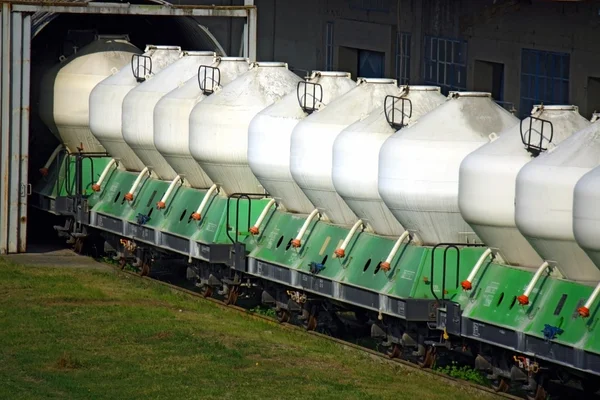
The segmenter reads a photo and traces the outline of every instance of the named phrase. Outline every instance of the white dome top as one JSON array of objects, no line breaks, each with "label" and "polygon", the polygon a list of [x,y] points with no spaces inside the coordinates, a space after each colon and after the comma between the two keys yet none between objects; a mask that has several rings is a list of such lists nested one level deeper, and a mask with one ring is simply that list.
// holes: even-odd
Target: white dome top
[{"label": "white dome top", "polygon": [[[579,246],[583,249],[598,268],[600,268],[600,242],[598,239],[600,236],[600,207],[597,206],[600,204],[600,165],[585,174],[578,182],[575,186],[573,204],[573,226],[574,236]],[[590,148],[591,152],[597,151],[598,145],[600,141],[600,133],[593,138],[594,143]],[[595,122],[593,126],[597,129],[598,122]]]},{"label": "white dome top", "polygon": [[292,133],[290,152],[290,165],[293,178],[308,198],[320,211],[323,215],[333,223],[343,225],[352,225],[359,219],[344,202],[335,189],[332,178],[333,160],[333,145],[336,138],[342,130],[358,120],[367,116],[372,110],[380,108],[383,104],[386,95],[399,95],[402,91],[393,79],[367,79],[359,78],[356,86],[344,95],[338,98],[322,109],[314,113],[297,124]]},{"label": "white dome top", "polygon": [[248,128],[251,120],[259,112],[296,88],[299,77],[288,69],[285,63],[268,63],[253,63],[250,69],[218,92],[210,96],[195,106],[190,115],[190,148],[192,155],[211,179],[228,194],[237,192],[252,193],[262,193],[262,188],[250,169],[247,158],[248,148]]},{"label": "white dome top", "polygon": [[[516,224],[519,229],[544,260],[556,265],[564,277],[571,280],[597,283],[600,279],[600,271],[574,240],[573,202],[574,192],[577,182],[589,171],[600,164],[600,123],[594,123],[565,140],[552,151],[544,153],[523,167],[517,176],[516,193]],[[594,206],[599,207],[597,202]]]},{"label": "white dome top", "polygon": [[146,75],[151,76],[159,72],[167,66],[182,57],[181,48],[176,46],[158,46],[148,45],[143,57],[132,57],[130,65],[126,65],[113,75],[105,79],[97,85],[91,93],[89,98],[90,110],[89,122],[92,133],[106,149],[111,156],[119,160],[126,169],[134,171],[141,171],[145,166],[124,140],[122,132],[122,107],[125,96],[140,83],[134,74],[134,70],[141,80]]},{"label": "white dome top", "polygon": [[42,120],[48,127],[67,147],[72,152],[76,152],[81,146],[85,152],[102,152],[106,150],[90,132],[90,111],[89,96],[95,86],[100,82],[128,63],[133,55],[141,51],[126,40],[110,37],[98,36],[95,40],[46,72],[41,83],[39,112]]},{"label": "white dome top", "polygon": [[[295,126],[311,112],[314,107],[326,107],[331,101],[347,92],[356,86],[355,82],[351,80],[349,73],[341,72],[327,72],[315,71],[305,83],[299,83],[296,91],[289,93],[280,100],[257,114],[250,123],[248,134],[248,161],[252,171],[265,189],[287,211],[299,213],[309,213],[315,208],[292,178],[290,167],[290,147],[292,132]],[[300,105],[305,106],[306,112]]]},{"label": "white dome top", "polygon": [[489,134],[496,132],[501,132],[518,123],[518,119],[494,102],[489,93],[461,93],[451,92],[446,102],[421,118],[415,125],[401,130],[387,139],[381,149],[379,161],[379,192],[383,200],[405,229],[413,232],[416,241],[428,244],[436,244],[446,242],[471,243],[480,241],[462,218],[458,208],[458,183],[460,162],[471,152],[489,141]]},{"label": "white dome top", "polygon": [[380,197],[378,187],[379,154],[381,147],[387,138],[394,134],[401,123],[406,127],[413,125],[421,117],[447,100],[440,92],[440,87],[422,86],[404,86],[399,98],[388,97],[383,107],[377,108],[366,118],[356,122],[341,132],[335,140],[333,148],[333,181],[336,191],[355,214],[366,223],[369,229],[381,235],[392,236],[400,236],[404,230]]},{"label": "white dome top", "polygon": [[129,92],[123,102],[123,118],[122,127],[124,139],[144,164],[152,169],[159,178],[165,180],[173,180],[177,174],[157,150],[154,144],[154,107],[163,96],[172,90],[182,86],[186,80],[196,75],[200,65],[213,63],[216,54],[212,52],[200,52],[184,52],[183,57],[170,65],[157,74]]},{"label": "white dome top", "polygon": [[211,91],[217,91],[234,80],[249,69],[248,59],[239,57],[217,57],[207,66],[199,66],[198,74],[189,79],[180,87],[173,90],[161,98],[154,110],[154,143],[157,149],[176,173],[184,177],[191,186],[197,188],[206,188],[212,186],[212,181],[191,155],[189,143],[189,122],[190,114],[195,105],[209,96]]},{"label": "white dome top", "polygon": [[535,148],[528,152],[524,143],[530,143],[537,147],[552,148],[591,123],[581,116],[576,106],[534,106],[531,116],[502,133],[497,139],[481,147],[470,154],[461,163],[459,181],[459,206],[462,216],[484,243],[496,251],[504,262],[514,265],[536,268],[542,263],[541,258],[517,229],[515,221],[515,189],[517,174],[522,167],[533,159],[537,152]]}]

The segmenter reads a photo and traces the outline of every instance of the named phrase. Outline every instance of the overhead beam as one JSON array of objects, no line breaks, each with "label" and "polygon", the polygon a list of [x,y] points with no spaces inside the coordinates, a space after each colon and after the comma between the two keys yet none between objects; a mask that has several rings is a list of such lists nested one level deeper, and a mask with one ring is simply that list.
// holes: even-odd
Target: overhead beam
[{"label": "overhead beam", "polygon": [[170,6],[152,5],[144,5],[124,3],[102,3],[98,2],[86,3],[44,2],[32,3],[34,2],[18,2],[10,1],[12,11],[25,13],[44,12],[76,14],[96,14],[129,15],[168,16],[209,17],[232,17],[247,18],[252,14],[256,14],[256,6],[190,6],[174,5]]}]

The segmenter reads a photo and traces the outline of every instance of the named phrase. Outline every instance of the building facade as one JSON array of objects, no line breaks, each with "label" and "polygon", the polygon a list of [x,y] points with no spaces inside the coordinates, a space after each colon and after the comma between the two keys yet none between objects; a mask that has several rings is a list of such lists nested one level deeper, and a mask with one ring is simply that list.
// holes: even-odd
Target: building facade
[{"label": "building facade", "polygon": [[474,90],[491,92],[494,98],[521,116],[527,115],[534,104],[576,104],[582,114],[589,117],[595,109],[600,110],[600,50],[594,41],[600,34],[600,1],[486,0],[305,0],[301,2],[286,0],[256,0],[259,11],[258,59],[286,61],[296,71],[320,69],[350,71],[354,77],[395,77],[400,83],[440,85],[445,93],[451,90]]}]

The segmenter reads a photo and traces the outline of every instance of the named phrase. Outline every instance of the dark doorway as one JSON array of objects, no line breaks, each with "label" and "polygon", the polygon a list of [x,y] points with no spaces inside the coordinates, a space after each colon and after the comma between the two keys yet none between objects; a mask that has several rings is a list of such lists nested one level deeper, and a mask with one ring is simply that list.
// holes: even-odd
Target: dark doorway
[{"label": "dark doorway", "polygon": [[474,90],[479,91],[490,92],[495,101],[504,102],[504,64],[479,60],[475,60],[474,83]]}]

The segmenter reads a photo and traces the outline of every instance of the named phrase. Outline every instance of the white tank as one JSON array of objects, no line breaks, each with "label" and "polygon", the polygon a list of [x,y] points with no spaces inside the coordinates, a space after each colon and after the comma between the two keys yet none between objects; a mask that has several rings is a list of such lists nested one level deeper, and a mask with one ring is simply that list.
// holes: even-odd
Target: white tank
[{"label": "white tank", "polygon": [[333,181],[336,191],[355,214],[375,233],[386,236],[400,236],[404,230],[380,197],[378,187],[379,153],[384,141],[398,130],[412,125],[421,117],[447,100],[440,92],[440,87],[424,86],[402,86],[402,94],[398,97],[388,97],[383,106],[378,108],[364,119],[356,122],[341,132],[335,140],[333,148]]},{"label": "white tank", "polygon": [[356,86],[349,73],[343,72],[327,72],[315,71],[306,81],[298,84],[297,90],[286,95],[279,101],[262,111],[251,121],[248,134],[248,161],[253,173],[271,196],[276,199],[283,209],[296,213],[309,213],[315,208],[293,179],[290,168],[290,146],[293,129],[305,117],[330,103],[334,99],[344,94]]},{"label": "white tank", "polygon": [[145,167],[142,162],[123,139],[122,128],[122,107],[125,96],[147,78],[158,73],[167,66],[182,57],[181,47],[175,46],[161,46],[147,45],[143,56],[130,58],[131,63],[98,84],[91,93],[89,98],[90,112],[89,122],[92,133],[106,149],[111,156],[119,160],[123,167],[132,171],[140,171]]},{"label": "white tank", "polygon": [[480,241],[461,217],[458,206],[458,184],[460,163],[471,152],[488,142],[490,133],[499,133],[517,124],[519,120],[494,102],[489,93],[471,92],[451,92],[446,102],[419,119],[418,123],[391,136],[382,147],[379,159],[379,191],[382,198],[394,215],[405,228],[413,233],[416,242],[430,245],[447,242],[472,243]]},{"label": "white tank", "polygon": [[180,87],[163,96],[154,109],[154,143],[157,149],[176,173],[184,177],[191,186],[197,188],[206,188],[212,186],[212,181],[191,155],[189,143],[189,117],[194,106],[211,94],[211,92],[220,90],[226,85],[248,70],[249,66],[248,59],[239,57],[215,57],[213,61],[205,66],[200,66],[197,75],[189,79]]},{"label": "white tank", "polygon": [[263,189],[248,165],[248,128],[252,119],[259,112],[295,89],[300,78],[289,70],[286,63],[276,62],[258,62],[252,64],[249,70],[218,92],[210,96],[195,106],[190,115],[190,148],[192,155],[213,182],[219,185],[225,194],[238,193],[262,193]]},{"label": "white tank", "polygon": [[41,83],[39,112],[42,120],[49,128],[67,147],[72,152],[77,152],[79,147],[85,152],[105,152],[104,148],[91,133],[89,119],[90,114],[89,97],[94,87],[100,82],[128,63],[133,54],[137,54],[141,51],[126,40],[126,36],[98,35],[94,41],[87,45],[46,72]]},{"label": "white tank", "polygon": [[[600,192],[600,167],[596,167],[584,175],[575,186],[573,204],[573,226],[574,236],[578,244],[587,254],[598,268],[600,268],[600,234]],[[598,152],[600,140],[600,133],[589,139],[593,144],[589,150]],[[592,126],[598,129],[597,122]]]},{"label": "white tank", "polygon": [[[538,254],[518,230],[515,223],[515,188],[517,175],[523,166],[532,160],[540,152],[540,147],[551,149],[576,132],[591,124],[581,116],[576,106],[535,106],[531,113],[531,117],[527,117],[520,123],[500,134],[498,138],[474,151],[465,158],[460,166],[459,185],[459,206],[462,216],[483,242],[495,251],[505,263],[526,267],[537,268],[543,262]],[[526,143],[531,145],[527,151]]]},{"label": "white tank", "polygon": [[177,174],[155,147],[154,140],[154,109],[159,100],[169,92],[183,85],[191,77],[196,76],[200,65],[213,63],[216,53],[209,51],[185,51],[180,59],[171,64],[155,75],[130,91],[123,100],[122,123],[123,138],[145,166],[149,167],[161,180],[173,180]]},{"label": "white tank", "polygon": [[347,93],[332,102],[328,106],[306,118],[295,127],[292,134],[290,152],[290,165],[293,178],[308,198],[320,211],[324,217],[333,223],[341,225],[352,225],[359,219],[346,204],[335,190],[332,177],[332,163],[333,143],[341,131],[353,123],[365,117],[372,111],[382,106],[386,95],[398,95],[402,92],[394,79],[371,79],[359,78],[355,87]]},{"label": "white tank", "polygon": [[[573,206],[574,192],[578,181],[588,172],[600,164],[600,122],[595,122],[562,142],[556,148],[544,153],[523,167],[517,176],[516,193],[516,224],[519,229],[544,260],[556,265],[558,269],[565,278],[576,281],[597,283],[600,279],[600,271],[577,243],[574,234]],[[598,203],[591,205],[585,203],[584,210],[577,210],[580,216],[588,212],[597,213]],[[598,235],[592,243],[599,243]],[[585,183],[578,188],[585,190]]]}]

